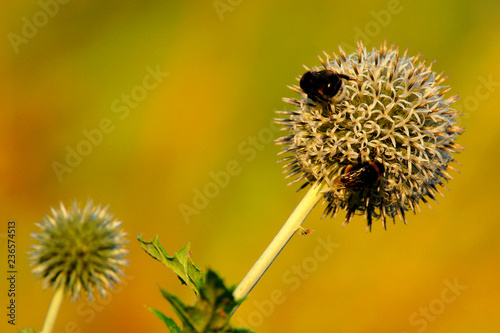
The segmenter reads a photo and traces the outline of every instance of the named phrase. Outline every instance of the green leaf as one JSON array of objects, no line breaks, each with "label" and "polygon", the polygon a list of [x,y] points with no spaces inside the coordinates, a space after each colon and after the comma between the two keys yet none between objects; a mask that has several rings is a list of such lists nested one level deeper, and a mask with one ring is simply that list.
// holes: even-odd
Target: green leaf
[{"label": "green leaf", "polygon": [[158,310],[152,308],[148,309],[162,320],[172,333],[256,333],[250,329],[232,328],[229,322],[232,312],[243,300],[236,301],[233,296],[234,287],[226,287],[222,279],[213,270],[208,270],[204,277],[199,268],[192,262],[188,244],[172,256],[168,255],[160,243],[157,236],[152,241],[145,241],[139,234],[138,239],[143,249],[152,257],[161,262],[176,273],[181,281],[190,286],[197,296],[194,305],[188,306],[176,296],[164,289],[160,288],[163,297],[169,302],[181,322],[180,328],[173,319],[166,316]]},{"label": "green leaf", "polygon": [[23,328],[21,329],[16,331],[19,333],[37,333],[37,331],[35,329],[31,328]]},{"label": "green leaf", "polygon": [[164,314],[157,310],[153,308],[149,307],[148,310],[155,314],[160,320],[162,320],[170,331],[170,333],[181,333],[181,331],[179,327],[177,325],[174,320],[170,318],[165,316]]},{"label": "green leaf", "polygon": [[199,295],[199,291],[203,283],[203,275],[198,267],[192,261],[190,253],[190,245],[189,243],[171,257],[159,243],[158,235],[153,240],[149,241],[144,240],[142,236],[138,234],[137,238],[141,244],[141,246],[150,256],[159,261],[172,270],[177,274],[182,283],[186,284],[194,291],[196,295]]},{"label": "green leaf", "polygon": [[186,329],[191,329],[194,333],[195,323],[191,320],[189,312],[189,307],[184,304],[178,297],[170,293],[161,287],[160,289],[163,296],[171,305],[174,311],[180,319],[183,326],[183,331]]},{"label": "green leaf", "polygon": [[200,289],[200,293],[193,306],[187,306],[177,297],[164,289],[161,289],[162,294],[166,300],[170,303],[174,311],[180,319],[183,327],[182,332],[202,333],[203,332],[250,333],[254,331],[247,329],[240,329],[232,328],[229,322],[232,311],[239,305],[241,301],[236,301],[233,296],[234,287],[227,288],[224,284],[222,279],[213,271],[209,270],[205,277],[205,283]]}]

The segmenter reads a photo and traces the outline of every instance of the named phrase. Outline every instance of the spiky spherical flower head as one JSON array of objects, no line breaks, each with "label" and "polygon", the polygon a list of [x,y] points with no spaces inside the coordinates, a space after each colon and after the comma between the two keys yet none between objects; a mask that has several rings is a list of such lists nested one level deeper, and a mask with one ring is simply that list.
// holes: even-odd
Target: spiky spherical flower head
[{"label": "spiky spherical flower head", "polygon": [[339,55],[333,53],[333,58],[325,53],[326,61],[320,60],[323,67],[310,69],[303,75],[299,85],[289,87],[299,94],[301,98],[283,100],[294,106],[295,110],[277,112],[288,116],[283,119],[277,119],[277,123],[284,125],[289,134],[278,139],[277,143],[285,146],[281,153],[290,154],[284,158],[287,177],[297,176],[291,183],[305,181],[302,187],[323,182],[324,199],[326,203],[325,216],[335,216],[339,210],[346,210],[345,224],[357,213],[364,215],[370,228],[373,218],[382,218],[384,229],[386,225],[386,217],[400,216],[406,224],[405,212],[419,210],[420,201],[428,203],[427,197],[435,200],[436,193],[442,194],[438,187],[445,187],[444,183],[451,178],[447,169],[455,169],[448,164],[455,161],[452,155],[464,148],[454,142],[464,129],[457,126],[457,117],[461,114],[451,107],[459,96],[445,97],[450,88],[441,84],[446,78],[432,70],[433,62],[428,65],[417,56],[408,56],[408,49],[402,54],[393,45],[388,48],[385,42],[370,52],[359,42],[357,52],[348,55],[340,48]]},{"label": "spiky spherical flower head", "polygon": [[67,208],[61,203],[59,209],[51,208],[52,217],[47,215],[36,225],[41,229],[30,235],[38,242],[31,246],[32,250],[30,260],[33,267],[33,273],[43,279],[43,287],[46,288],[50,286],[55,289],[64,288],[65,293],[71,295],[75,302],[83,290],[87,292],[89,299],[92,300],[95,289],[104,297],[112,286],[120,280],[119,275],[123,275],[122,269],[127,263],[125,257],[128,252],[124,246],[127,242],[126,235],[121,228],[121,221],[116,220],[108,211],[108,207],[94,206],[90,199],[82,209],[75,200],[72,207]]}]

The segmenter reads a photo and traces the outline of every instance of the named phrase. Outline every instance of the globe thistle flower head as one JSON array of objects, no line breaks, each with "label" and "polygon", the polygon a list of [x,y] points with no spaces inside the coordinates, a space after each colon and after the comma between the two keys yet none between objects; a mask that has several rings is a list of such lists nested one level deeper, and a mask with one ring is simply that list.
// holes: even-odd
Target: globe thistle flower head
[{"label": "globe thistle flower head", "polygon": [[52,216],[46,215],[41,222],[36,224],[40,230],[30,235],[38,242],[31,246],[32,250],[30,260],[33,267],[32,272],[43,280],[43,287],[46,288],[50,286],[55,289],[64,288],[65,294],[70,294],[75,302],[83,290],[87,292],[89,298],[92,302],[95,289],[104,297],[112,286],[120,280],[119,275],[123,275],[122,269],[127,263],[125,256],[128,252],[124,246],[127,242],[125,238],[126,234],[121,229],[121,221],[113,219],[113,215],[108,212],[108,207],[94,206],[90,199],[84,207],[80,208],[75,200],[72,206],[67,208],[61,203],[59,209],[51,208]]},{"label": "globe thistle flower head", "polygon": [[434,62],[427,64],[418,56],[408,56],[408,49],[402,54],[393,45],[388,48],[384,41],[379,48],[369,51],[359,42],[357,52],[347,55],[339,46],[339,54],[333,54],[333,58],[325,53],[326,61],[321,60],[322,68],[307,69],[299,84],[289,87],[298,94],[300,98],[283,98],[285,102],[295,106],[294,110],[277,112],[288,117],[275,120],[290,133],[278,139],[276,143],[285,146],[280,154],[288,154],[280,161],[286,161],[285,170],[287,177],[296,177],[291,183],[303,181],[302,188],[318,183],[324,183],[323,193],[326,204],[324,216],[336,216],[339,210],[346,210],[344,224],[349,222],[356,213],[364,215],[370,229],[373,219],[381,218],[385,229],[387,216],[394,219],[397,214],[406,224],[405,212],[420,210],[419,202],[428,203],[428,198],[435,200],[445,182],[452,178],[448,170],[456,170],[449,164],[455,161],[452,155],[464,149],[454,141],[465,130],[457,125],[459,112],[451,107],[459,96],[444,97],[451,88],[442,85],[446,77],[431,70]]}]

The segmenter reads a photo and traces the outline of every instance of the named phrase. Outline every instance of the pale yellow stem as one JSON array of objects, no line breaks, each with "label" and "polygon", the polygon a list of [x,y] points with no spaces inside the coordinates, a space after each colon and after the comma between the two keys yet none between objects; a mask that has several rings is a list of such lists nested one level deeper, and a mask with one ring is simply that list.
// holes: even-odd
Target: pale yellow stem
[{"label": "pale yellow stem", "polygon": [[55,290],[49,309],[47,313],[42,331],[39,333],[52,333],[52,332],[58,312],[60,308],[60,306],[64,297],[64,289],[63,287],[59,287],[59,288]]},{"label": "pale yellow stem", "polygon": [[322,185],[315,185],[307,193],[288,219],[276,236],[237,287],[232,294],[237,301],[247,296],[273,262],[278,255],[301,225],[310,212],[322,197],[321,191]]}]

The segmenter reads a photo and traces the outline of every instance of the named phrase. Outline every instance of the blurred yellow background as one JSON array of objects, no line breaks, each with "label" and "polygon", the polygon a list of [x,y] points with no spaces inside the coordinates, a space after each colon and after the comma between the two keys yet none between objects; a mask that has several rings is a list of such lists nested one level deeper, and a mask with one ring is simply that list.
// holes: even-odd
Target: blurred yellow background
[{"label": "blurred yellow background", "polygon": [[[318,66],[317,53],[337,51],[338,43],[350,49],[360,37],[370,49],[386,39],[436,62],[434,69],[451,74],[447,82],[462,99],[456,105],[464,114],[460,124],[467,129],[458,142],[468,149],[455,158],[464,165],[448,185],[450,192],[430,209],[408,217],[408,226],[397,220],[384,231],[378,222],[368,234],[361,216],[345,228],[340,227],[343,218],[321,220],[322,209],[317,207],[303,226],[315,230],[311,236],[294,237],[237,312],[232,323],[262,332],[500,332],[500,211],[500,154],[500,92],[500,3],[496,1],[433,1],[389,0],[358,2],[292,1],[78,1],[34,0],[1,2],[0,98],[0,256],[1,332],[10,332],[27,326],[41,329],[52,293],[31,275],[26,253],[32,241],[29,235],[51,206],[92,197],[95,203],[108,204],[129,235],[129,263],[124,281],[110,297],[90,305],[84,299],[76,304],[65,299],[54,332],[168,332],[167,328],[145,308],[150,305],[173,317],[170,307],[159,293],[160,285],[191,303],[193,295],[171,272],[145,254],[134,237],[141,232],[147,240],[157,234],[170,254],[191,241],[192,257],[200,267],[216,269],[229,285],[238,284],[306,192],[296,193],[297,185],[287,188],[272,140],[280,135],[273,125],[274,111],[290,108],[280,98],[296,96],[288,88],[304,70],[302,64]],[[16,327],[7,324],[6,237],[8,220],[17,221],[18,274]],[[210,184],[229,168],[232,176],[215,187]],[[198,191],[210,193],[206,201],[199,198]],[[80,158],[70,151],[81,151]]]}]

